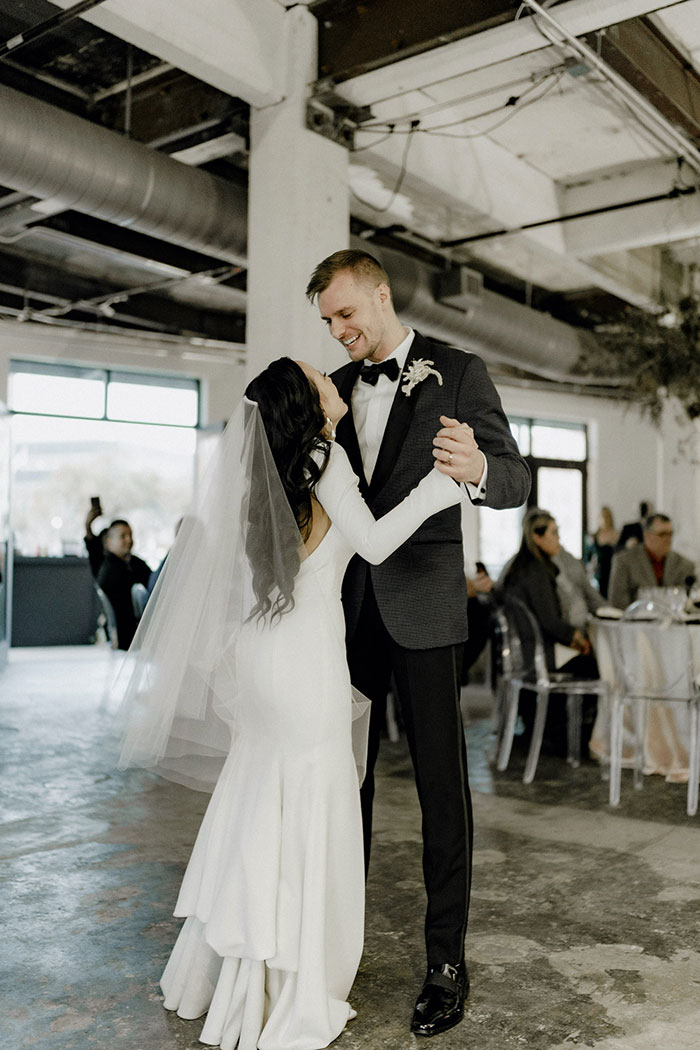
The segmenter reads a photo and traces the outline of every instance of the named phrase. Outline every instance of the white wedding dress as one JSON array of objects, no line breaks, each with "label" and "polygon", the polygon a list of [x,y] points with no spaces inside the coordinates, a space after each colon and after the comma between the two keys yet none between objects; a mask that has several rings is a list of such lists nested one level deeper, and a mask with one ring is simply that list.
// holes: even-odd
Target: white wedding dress
[{"label": "white wedding dress", "polygon": [[165,1007],[188,1019],[208,1014],[199,1040],[229,1050],[317,1050],[338,1037],[353,1012],[347,1000],[359,963],[363,944],[364,880],[362,833],[357,773],[351,743],[351,689],[345,654],[341,586],[346,565],[355,550],[371,562],[379,562],[405,541],[425,518],[461,500],[459,486],[435,470],[394,510],[376,523],[358,491],[357,480],[341,447],[332,445],[330,460],[315,493],[333,522],[320,544],[303,562],[294,583],[294,607],[271,626],[246,623],[236,645],[237,695],[233,744],[203,820],[179,895],[174,915],[187,917],[161,979]]}]

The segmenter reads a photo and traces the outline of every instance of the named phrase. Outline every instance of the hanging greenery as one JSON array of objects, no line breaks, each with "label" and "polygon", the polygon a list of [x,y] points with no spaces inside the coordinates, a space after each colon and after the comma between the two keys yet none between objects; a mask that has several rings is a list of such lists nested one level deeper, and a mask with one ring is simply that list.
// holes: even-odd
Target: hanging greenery
[{"label": "hanging greenery", "polygon": [[642,412],[649,415],[656,424],[660,421],[666,399],[672,395],[681,403],[689,419],[700,418],[700,302],[690,297],[681,300],[674,314],[661,317],[630,309],[618,322],[598,326],[595,330],[596,340],[583,351],[573,370],[577,374],[594,375],[622,380],[621,394],[637,402]]}]

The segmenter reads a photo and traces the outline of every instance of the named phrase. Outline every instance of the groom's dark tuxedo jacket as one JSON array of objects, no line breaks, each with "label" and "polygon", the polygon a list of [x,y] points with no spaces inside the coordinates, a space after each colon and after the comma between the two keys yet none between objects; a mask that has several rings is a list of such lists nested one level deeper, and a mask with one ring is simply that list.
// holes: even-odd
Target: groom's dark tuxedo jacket
[{"label": "groom's dark tuxedo jacket", "polygon": [[[433,467],[433,438],[441,427],[440,415],[450,416],[473,427],[477,443],[489,462],[485,499],[478,501],[491,508],[516,507],[524,502],[530,489],[530,473],[516,446],[496,391],[481,359],[473,354],[426,340],[416,331],[396,392],[370,484],[366,483],[357,436],[351,411],[340,421],[336,434],[360,480],[360,488],[375,517],[380,517],[400,502]],[[355,556],[349,565],[343,587],[343,598],[349,639],[357,623],[368,571],[385,627],[397,643],[406,648],[423,649],[461,643],[467,638],[467,601],[460,510],[459,505],[433,515],[392,555],[376,567]],[[418,359],[428,360],[442,378],[442,386],[432,374],[416,385],[407,397],[402,388],[408,367]],[[332,375],[341,396],[350,406],[353,387],[359,376],[361,363],[350,362]]]}]

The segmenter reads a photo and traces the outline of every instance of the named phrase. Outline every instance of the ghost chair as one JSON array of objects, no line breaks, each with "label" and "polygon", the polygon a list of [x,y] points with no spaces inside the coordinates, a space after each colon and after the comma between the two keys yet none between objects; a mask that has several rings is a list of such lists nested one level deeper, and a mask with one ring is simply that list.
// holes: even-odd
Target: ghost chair
[{"label": "ghost chair", "polygon": [[[536,694],[536,707],[532,734],[522,782],[530,784],[534,778],[541,748],[550,698],[553,694],[558,702],[567,701],[567,762],[573,767],[579,767],[581,759],[582,702],[584,696],[591,695],[607,698],[609,694],[609,685],[601,679],[578,678],[564,672],[552,672],[547,667],[544,643],[538,622],[527,606],[516,598],[509,598],[503,607],[508,627],[511,672],[509,676],[497,764],[499,771],[507,769],[514,737],[521,689],[527,688]],[[532,652],[529,659],[524,656],[525,652]]]},{"label": "ghost chair", "polygon": [[95,589],[97,594],[104,619],[104,627],[107,640],[112,650],[117,650],[119,646],[116,619],[113,606],[111,602],[103,590],[95,582]]}]

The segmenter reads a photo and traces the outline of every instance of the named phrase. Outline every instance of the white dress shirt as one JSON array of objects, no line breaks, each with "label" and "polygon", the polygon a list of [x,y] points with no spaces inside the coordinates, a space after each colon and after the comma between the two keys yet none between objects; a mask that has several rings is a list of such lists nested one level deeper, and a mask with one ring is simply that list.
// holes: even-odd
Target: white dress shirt
[{"label": "white dress shirt", "polygon": [[[369,485],[374,471],[386,425],[401,377],[394,383],[384,374],[380,374],[374,386],[358,378],[353,389],[351,399],[352,412],[366,479]],[[410,328],[405,338],[385,360],[395,359],[401,373],[414,338],[414,331]],[[484,471],[478,484],[465,483],[464,487],[472,500],[481,501],[485,498],[488,467],[486,457],[482,454],[484,465]],[[373,368],[373,362],[365,361],[362,367]]]},{"label": "white dress shirt", "polygon": [[[359,379],[355,382],[351,399],[352,411],[366,479],[369,484],[375,467],[382,439],[400,378],[394,383],[385,374],[380,374],[375,386]],[[396,359],[400,373],[404,366],[409,350],[414,338],[414,331],[409,329],[407,336],[385,360]],[[372,368],[372,362],[363,362],[363,366]]]}]

